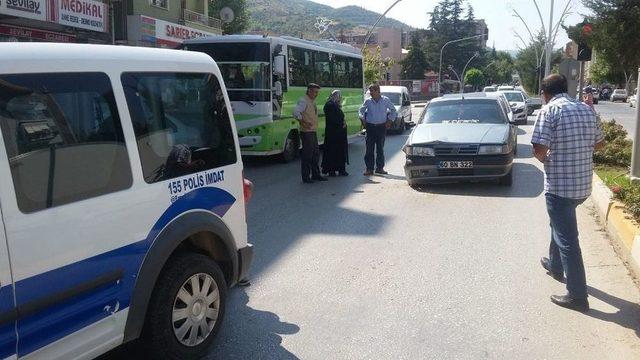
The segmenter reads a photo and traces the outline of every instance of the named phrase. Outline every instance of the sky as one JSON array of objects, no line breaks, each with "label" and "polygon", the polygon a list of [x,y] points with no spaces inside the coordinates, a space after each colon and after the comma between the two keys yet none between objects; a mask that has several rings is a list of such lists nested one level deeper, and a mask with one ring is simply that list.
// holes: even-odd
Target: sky
[{"label": "sky", "polygon": [[[518,33],[525,41],[529,41],[529,35],[522,21],[512,15],[514,9],[521,15],[533,33],[542,27],[540,19],[533,0],[466,0],[473,6],[476,18],[485,20],[489,29],[489,35],[488,46],[494,46],[499,50],[517,50],[525,46],[514,33]],[[413,27],[425,29],[428,25],[428,15],[439,1],[435,0],[402,0],[389,12],[387,16],[401,21]],[[396,0],[310,0],[337,8],[352,5],[360,6],[382,14]],[[572,14],[565,20],[565,25],[571,25],[581,22],[588,11],[582,4],[580,0],[554,0],[554,26],[567,3],[571,2]],[[551,0],[537,0],[547,32],[549,27],[550,9]],[[556,48],[563,47],[569,41],[564,30],[560,28],[556,40]]]}]

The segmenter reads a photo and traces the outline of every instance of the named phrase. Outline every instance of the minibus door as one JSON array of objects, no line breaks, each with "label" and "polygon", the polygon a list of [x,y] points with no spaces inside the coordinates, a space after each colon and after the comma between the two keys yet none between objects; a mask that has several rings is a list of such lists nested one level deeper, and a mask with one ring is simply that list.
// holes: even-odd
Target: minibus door
[{"label": "minibus door", "polygon": [[0,359],[16,359],[16,341],[17,341],[15,321],[16,321],[16,311],[14,299],[14,289],[10,265],[9,256],[1,207],[0,203]]}]

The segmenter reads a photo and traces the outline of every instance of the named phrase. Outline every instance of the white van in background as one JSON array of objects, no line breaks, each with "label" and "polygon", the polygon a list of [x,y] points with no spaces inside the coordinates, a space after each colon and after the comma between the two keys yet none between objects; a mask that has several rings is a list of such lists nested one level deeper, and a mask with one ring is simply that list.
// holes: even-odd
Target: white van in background
[{"label": "white van in background", "polygon": [[0,296],[0,358],[90,359],[129,341],[140,338],[149,358],[194,359],[207,355],[224,316],[227,290],[247,275],[254,251],[247,241],[245,203],[251,195],[250,184],[243,177],[243,166],[227,93],[216,63],[207,55],[195,52],[134,47],[78,44],[1,43],[0,52],[0,104]]},{"label": "white van in background", "polygon": [[[399,134],[412,125],[414,125],[412,118],[411,105],[411,98],[408,89],[403,86],[380,86],[381,91],[381,95],[388,97],[395,106],[397,113],[397,117],[392,126],[388,131]],[[371,98],[368,90],[365,95],[365,99]]]}]

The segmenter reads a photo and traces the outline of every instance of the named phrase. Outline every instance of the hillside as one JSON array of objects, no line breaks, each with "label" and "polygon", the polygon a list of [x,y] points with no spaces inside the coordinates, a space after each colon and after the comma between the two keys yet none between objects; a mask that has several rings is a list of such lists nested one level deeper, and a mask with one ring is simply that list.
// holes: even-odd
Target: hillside
[{"label": "hillside", "polygon": [[[348,30],[356,29],[364,34],[368,29],[378,18],[380,14],[355,6],[349,6],[336,9],[328,6],[305,0],[247,0],[247,6],[251,19],[251,25],[248,31],[253,32],[267,33],[271,35],[288,35],[313,39],[321,37],[314,26],[317,16],[327,17],[336,23],[330,29],[338,36],[341,29]],[[397,20],[386,18],[377,26],[411,29],[411,27]]]}]

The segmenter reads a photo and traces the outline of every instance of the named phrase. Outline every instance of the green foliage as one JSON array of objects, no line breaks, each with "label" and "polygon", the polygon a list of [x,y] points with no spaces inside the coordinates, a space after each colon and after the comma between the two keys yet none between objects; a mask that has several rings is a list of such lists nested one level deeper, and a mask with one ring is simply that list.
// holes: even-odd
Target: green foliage
[{"label": "green foliage", "polygon": [[420,43],[417,37],[413,37],[410,45],[408,49],[409,53],[405,59],[400,62],[402,66],[401,73],[401,78],[407,80],[420,79],[424,79],[424,73],[430,66],[423,51]]},{"label": "green foliage", "polygon": [[229,23],[223,23],[223,34],[239,34],[244,32],[249,26],[249,15],[247,11],[247,7],[246,0],[209,0],[209,13],[211,17],[220,18],[220,13],[221,9],[228,7],[232,9],[234,13],[234,20]]},{"label": "green foliage", "polygon": [[[427,61],[437,70],[440,63],[440,52],[442,48],[447,42],[471,36],[476,35],[476,23],[471,5],[467,6],[466,15],[463,10],[466,0],[441,0],[430,14],[429,28],[424,45],[424,51],[427,55]],[[484,67],[488,63],[486,54],[487,52],[481,44],[485,40],[473,39],[448,45],[444,49],[442,63],[443,75],[450,73],[446,70],[450,64],[456,72],[461,72],[468,60],[472,57],[475,52],[479,52],[481,56],[473,60],[473,65],[477,67]]]},{"label": "green foliage", "polygon": [[[519,74],[521,79],[522,85],[528,92],[534,94],[538,93],[538,89],[540,80],[544,75],[545,62],[545,58],[542,53],[545,41],[544,34],[540,32],[534,42],[533,42],[527,47],[519,51],[515,61],[515,68]],[[562,58],[562,52],[560,49],[553,52],[551,58],[551,68],[560,63]],[[540,64],[538,68],[538,59],[542,56]]]},{"label": "green foliage", "polygon": [[394,60],[390,58],[382,58],[381,53],[381,48],[378,46],[373,54],[368,48],[364,48],[363,52],[364,70],[365,83],[368,85],[382,80],[386,70],[391,68],[394,64]]},{"label": "green foliage", "polygon": [[512,80],[512,75],[515,69],[514,60],[508,52],[500,51],[496,51],[493,49],[488,55],[488,63],[483,70],[487,81],[494,84],[510,83]]},{"label": "green foliage", "polygon": [[627,0],[583,0],[583,4],[588,8],[593,15],[589,20],[593,25],[593,33],[589,42],[594,48],[597,54],[610,70],[607,75],[613,77],[610,81],[615,81],[616,74],[623,74],[627,87],[631,77],[635,72],[640,61],[640,36],[637,35],[640,28],[640,2]]},{"label": "green foliage", "polygon": [[605,141],[605,147],[602,149],[594,152],[594,162],[597,164],[601,164],[626,167],[630,166],[632,149],[632,141],[627,139],[627,131],[620,125],[613,120],[611,121],[601,123],[601,129],[603,133]]},{"label": "green foliage", "polygon": [[480,87],[485,84],[485,77],[482,71],[478,69],[474,68],[468,69],[464,77],[464,83],[467,84],[472,85],[476,90]]}]

